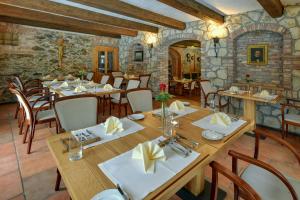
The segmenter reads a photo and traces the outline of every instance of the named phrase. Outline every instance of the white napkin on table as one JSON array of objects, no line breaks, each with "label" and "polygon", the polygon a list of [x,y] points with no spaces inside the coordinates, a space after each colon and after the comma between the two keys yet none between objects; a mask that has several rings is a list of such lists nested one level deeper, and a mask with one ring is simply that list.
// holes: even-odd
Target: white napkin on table
[{"label": "white napkin on table", "polygon": [[51,80],[51,84],[54,84],[58,82],[57,78],[56,80],[55,78],[52,82]]},{"label": "white napkin on table", "polygon": [[123,127],[123,125],[121,121],[117,118],[113,116],[109,117],[105,122],[104,127],[106,134],[111,135],[117,132],[120,132],[124,130]]},{"label": "white napkin on table", "polygon": [[112,90],[114,88],[109,84],[105,84],[103,88],[105,90]]},{"label": "white napkin on table", "polygon": [[97,84],[95,82],[91,81],[89,81],[87,85],[91,86],[95,86]]},{"label": "white napkin on table", "polygon": [[268,98],[270,95],[268,91],[266,90],[262,90],[260,94],[260,97],[264,98]]},{"label": "white napkin on table", "polygon": [[80,82],[81,81],[80,78],[78,78],[73,81],[77,82]]},{"label": "white napkin on table", "polygon": [[51,77],[51,75],[45,75],[47,76],[43,76],[42,79],[50,79]]},{"label": "white napkin on table", "polygon": [[68,83],[66,81],[62,83],[59,87],[60,88],[64,88],[68,87]]},{"label": "white napkin on table", "polygon": [[74,91],[74,92],[78,93],[87,91],[87,90],[84,86],[80,85],[81,86],[76,87]]},{"label": "white napkin on table", "polygon": [[138,144],[133,150],[132,154],[132,158],[135,159],[142,160],[145,174],[146,173],[154,173],[155,171],[155,164],[157,160],[165,161],[166,159],[166,157],[164,151],[158,144],[154,144],[153,142],[149,141],[147,142]]},{"label": "white napkin on table", "polygon": [[230,92],[234,92],[235,93],[239,92],[239,88],[236,86],[231,86],[229,90]]},{"label": "white napkin on table", "polygon": [[170,110],[173,111],[181,111],[185,110],[185,106],[184,106],[183,102],[182,102],[178,100],[177,100],[173,102],[172,102],[170,106],[169,107]]},{"label": "white napkin on table", "polygon": [[232,122],[231,123],[231,118],[226,114],[222,112],[217,112],[219,113],[214,113],[211,118],[210,123],[211,124],[215,124],[220,125],[225,127],[229,126]]},{"label": "white napkin on table", "polygon": [[69,74],[64,78],[69,79],[74,79],[73,75]]}]

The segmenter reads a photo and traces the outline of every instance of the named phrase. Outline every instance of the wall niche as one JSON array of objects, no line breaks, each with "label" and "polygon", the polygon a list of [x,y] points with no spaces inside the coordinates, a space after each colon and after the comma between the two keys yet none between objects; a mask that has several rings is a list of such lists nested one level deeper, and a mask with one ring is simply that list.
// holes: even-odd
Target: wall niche
[{"label": "wall niche", "polygon": [[148,60],[145,56],[145,50],[144,46],[140,43],[137,43],[133,44],[130,50],[129,58],[129,62],[127,70],[127,73],[132,74],[141,74],[146,73],[147,69]]},{"label": "wall niche", "polygon": [[[249,74],[251,79],[255,82],[262,83],[269,83],[273,84],[278,85],[282,84],[283,80],[283,65],[282,61],[283,49],[283,36],[279,33],[271,31],[265,30],[260,30],[254,31],[247,32],[241,35],[234,40],[234,62],[235,64],[233,81],[241,82],[245,81],[246,74]],[[259,45],[261,44],[266,44],[268,47],[267,57],[268,63],[264,65],[247,64],[248,52],[248,45]]]}]

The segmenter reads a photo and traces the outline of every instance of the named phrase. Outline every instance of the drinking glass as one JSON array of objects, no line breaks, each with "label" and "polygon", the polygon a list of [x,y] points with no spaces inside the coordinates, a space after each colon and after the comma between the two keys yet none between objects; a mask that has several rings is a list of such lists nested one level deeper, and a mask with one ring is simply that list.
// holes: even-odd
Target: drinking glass
[{"label": "drinking glass", "polygon": [[71,134],[69,138],[68,153],[69,160],[72,161],[80,160],[83,156],[83,149],[82,144],[83,138],[82,133],[78,133],[75,135]]},{"label": "drinking glass", "polygon": [[215,99],[211,99],[213,100],[210,100],[210,107],[213,112],[217,112],[216,111]]}]

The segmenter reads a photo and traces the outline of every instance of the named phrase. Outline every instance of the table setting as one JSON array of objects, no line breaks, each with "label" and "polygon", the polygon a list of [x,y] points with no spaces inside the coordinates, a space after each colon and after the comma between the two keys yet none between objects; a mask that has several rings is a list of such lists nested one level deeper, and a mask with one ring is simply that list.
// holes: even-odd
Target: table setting
[{"label": "table setting", "polygon": [[270,94],[267,90],[262,90],[262,91],[257,93],[252,96],[259,98],[260,98],[271,101],[277,98],[279,96],[277,95]]}]

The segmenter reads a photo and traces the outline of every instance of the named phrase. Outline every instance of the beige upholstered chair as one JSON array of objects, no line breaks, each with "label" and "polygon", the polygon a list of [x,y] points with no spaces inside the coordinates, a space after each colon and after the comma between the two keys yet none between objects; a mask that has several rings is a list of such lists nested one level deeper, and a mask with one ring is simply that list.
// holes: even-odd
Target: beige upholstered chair
[{"label": "beige upholstered chair", "polygon": [[[118,115],[120,118],[121,114],[121,106],[124,106],[125,110],[125,114],[127,115],[127,107],[128,101],[125,93],[123,97],[122,96],[121,92],[119,93],[109,95],[111,96],[110,107],[110,115],[111,113],[111,106],[118,105]],[[127,84],[126,93],[129,90],[138,88],[139,87],[140,81],[138,80],[129,80]]]},{"label": "beige upholstered chair", "polygon": [[103,75],[101,78],[100,84],[107,84],[109,80],[110,76],[108,75]]},{"label": "beige upholstered chair", "polygon": [[228,106],[228,110],[229,108],[229,99],[227,99],[224,97],[219,95],[218,92],[223,90],[218,90],[214,87],[212,85],[210,81],[208,80],[201,80],[200,83],[201,90],[203,94],[204,98],[204,107],[209,106],[209,101],[213,99],[215,100],[217,108],[218,107],[221,111],[224,107]]},{"label": "beige upholstered chair", "polygon": [[114,79],[113,87],[119,89],[120,89],[123,82],[124,78],[123,76],[115,76]]},{"label": "beige upholstered chair", "polygon": [[[288,98],[286,104],[281,104],[282,122],[282,138],[283,138],[287,137],[288,133],[288,126],[291,125],[300,127],[300,100]],[[292,108],[299,113],[291,113],[290,109],[292,109]],[[295,104],[299,103],[298,104],[298,105]]]},{"label": "beige upholstered chair", "polygon": [[[259,194],[262,199],[278,200],[289,199],[297,200],[300,195],[300,181],[290,177],[284,175],[280,172],[270,165],[262,161],[258,160],[259,150],[259,141],[262,136],[267,137],[271,139],[276,141],[282,145],[286,146],[296,157],[300,165],[300,155],[298,151],[292,146],[284,140],[266,131],[261,131],[255,130],[256,138],[254,158],[234,151],[229,151],[229,155],[232,156],[232,169],[235,174],[238,175],[238,159],[246,162],[251,164],[241,173],[240,177],[247,183]],[[236,188],[235,191],[235,199],[237,200],[239,196],[242,197],[244,193]]]},{"label": "beige upholstered chair", "polygon": [[147,112],[153,110],[153,108],[152,93],[150,89],[133,89],[127,91],[127,98],[130,106],[133,113],[138,112]]},{"label": "beige upholstered chair", "polygon": [[[34,136],[35,132],[36,124],[48,123],[53,121],[56,122],[55,114],[53,109],[51,109],[53,104],[52,98],[53,100],[54,95],[50,95],[41,97],[34,102],[32,106],[30,104],[26,98],[22,93],[22,92],[17,89],[10,88],[8,89],[12,92],[11,93],[15,94],[21,106],[22,116],[22,118],[20,130],[21,135],[23,130],[23,126],[26,126],[25,132],[23,138],[23,143],[25,143],[27,138],[28,132],[30,131],[28,144],[27,153],[28,154],[30,154],[31,150],[32,143]],[[38,108],[33,111],[34,105],[40,101],[41,101],[45,102]],[[43,106],[45,105],[48,104],[50,109],[46,110]],[[57,126],[57,122],[56,125],[56,130],[58,133]]]},{"label": "beige upholstered chair", "polygon": [[88,81],[92,81],[94,76],[94,72],[88,72],[86,76],[86,78]]},{"label": "beige upholstered chair", "polygon": [[139,78],[140,82],[140,86],[138,87],[143,88],[148,88],[148,86],[151,76],[151,74],[146,74],[144,75],[140,75]]},{"label": "beige upholstered chair", "polygon": [[112,72],[112,76],[114,77],[118,77],[123,76],[123,72],[119,71],[114,71],[116,72]]},{"label": "beige upholstered chair", "polygon": [[196,80],[192,81],[191,83],[185,84],[183,90],[184,88],[184,91],[188,92],[190,96],[193,94],[191,93],[195,91]]},{"label": "beige upholstered chair", "polygon": [[63,97],[56,100],[54,105],[56,114],[58,121],[60,132],[65,131],[70,131],[84,128],[96,125],[98,121],[98,100],[96,96],[92,95],[77,95],[73,96]]}]

